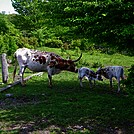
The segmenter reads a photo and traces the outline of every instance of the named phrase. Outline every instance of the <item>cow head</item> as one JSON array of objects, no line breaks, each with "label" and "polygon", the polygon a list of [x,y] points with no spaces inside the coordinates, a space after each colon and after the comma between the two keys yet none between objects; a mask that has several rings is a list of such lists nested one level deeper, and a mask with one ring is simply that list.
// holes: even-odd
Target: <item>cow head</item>
[{"label": "cow head", "polygon": [[31,52],[30,49],[24,48],[20,49],[18,49],[14,54],[15,56],[18,60],[20,64],[28,64],[26,63],[30,60],[31,56]]},{"label": "cow head", "polygon": [[104,74],[104,69],[101,67],[100,66],[96,72],[97,79],[103,81],[102,76],[100,76]]},{"label": "cow head", "polygon": [[96,80],[103,81],[102,76],[101,75],[94,72],[95,71],[91,71],[90,70],[89,75],[93,80]]},{"label": "cow head", "polygon": [[78,73],[76,72],[78,72],[78,68],[75,67],[75,62],[77,62],[81,59],[82,55],[82,52],[81,55],[77,58],[79,59],[73,60],[67,60],[71,63],[70,64],[69,70],[72,72]]},{"label": "cow head", "polygon": [[78,69],[76,67],[75,62],[79,61],[81,59],[82,55],[82,53],[79,58],[75,60],[66,60],[59,58],[58,59],[58,64],[54,66],[57,68],[63,70],[65,70],[73,72],[78,72]]},{"label": "cow head", "polygon": [[107,68],[100,68],[102,67],[98,68],[97,72],[96,73],[96,74],[101,75],[105,76],[104,77],[109,79],[109,76],[110,72],[109,68],[105,67]]},{"label": "cow head", "polygon": [[102,75],[103,74],[103,70],[102,67],[99,67],[97,71],[96,70],[96,74]]}]

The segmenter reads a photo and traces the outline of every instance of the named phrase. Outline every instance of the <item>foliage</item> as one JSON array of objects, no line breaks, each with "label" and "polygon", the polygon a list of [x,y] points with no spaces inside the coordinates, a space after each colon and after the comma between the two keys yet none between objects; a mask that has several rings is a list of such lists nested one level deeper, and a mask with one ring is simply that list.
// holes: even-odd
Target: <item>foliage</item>
[{"label": "foliage", "polygon": [[[22,30],[26,30],[29,36],[32,31],[37,39],[38,38],[39,47],[40,45],[41,47],[45,39],[43,38],[59,38],[62,42],[66,42],[71,45],[72,48],[79,47],[84,50],[90,48],[91,41],[92,43],[93,41],[96,45],[101,44],[102,48],[104,43],[107,48],[110,48],[122,51],[133,53],[133,41],[134,43],[133,36],[133,30],[134,26],[133,21],[133,6],[134,2],[132,1],[127,2],[123,0],[118,0],[114,1],[108,0],[103,1],[101,0],[96,1],[92,0],[90,2],[86,0],[80,1],[81,0],[75,1],[77,0],[69,1],[67,2],[63,0],[59,1],[60,0],[39,1],[41,0],[29,1],[31,0],[26,1],[12,0],[12,3],[15,9],[18,13],[20,14],[16,16],[16,20],[21,17],[21,21],[18,27]],[[46,26],[46,29],[42,28]]]},{"label": "foliage", "polygon": [[[12,4],[15,9],[19,14],[9,15],[0,14],[0,35],[8,34],[13,36],[17,36],[21,43],[18,43],[18,47],[22,46],[21,44],[26,45],[24,46],[32,47],[31,44],[28,40],[35,40],[34,46],[33,47],[44,46],[46,42],[46,46],[56,47],[63,46],[68,44],[68,49],[74,49],[78,47],[82,50],[86,50],[98,48],[98,47],[102,49],[100,51],[108,53],[121,52],[128,54],[133,54],[134,50],[133,44],[134,40],[134,35],[133,28],[134,30],[133,15],[133,10],[134,2],[132,1],[117,0],[113,1],[109,0],[93,0],[89,1],[85,0],[76,0],[68,1],[60,0],[62,1],[56,0],[33,0],[35,1],[27,0],[28,1],[22,0],[12,0]],[[20,39],[24,38],[24,40]]]},{"label": "foliage", "polygon": [[5,53],[9,56],[11,56],[15,51],[18,47],[17,44],[17,39],[20,34],[18,29],[16,29],[14,24],[11,23],[7,15],[1,14],[0,15],[0,54]]},{"label": "foliage", "polygon": [[[42,26],[43,20],[41,20],[43,16],[41,15],[43,15],[41,10],[41,6],[42,2],[41,0],[33,0],[35,1],[27,0],[28,1],[22,0],[11,0],[12,2],[12,4],[16,11],[17,12],[20,14],[16,16],[22,19],[20,20],[22,21],[18,21],[20,22],[19,24],[21,28],[22,31],[24,29],[29,31],[30,30],[37,29],[35,28],[40,28]],[[21,18],[20,16],[21,14]]]},{"label": "foliage", "polygon": [[14,24],[9,21],[8,16],[1,14],[0,15],[0,34],[3,35],[8,34],[14,36],[18,36],[19,34],[19,30],[16,29]]},{"label": "foliage", "polygon": [[0,51],[1,49],[0,54],[5,53],[9,56],[11,56],[15,51],[18,47],[16,43],[17,42],[16,37],[8,35],[9,34],[4,34],[6,35],[0,35]]},{"label": "foliage", "polygon": [[62,47],[63,43],[61,40],[57,39],[49,39],[44,41],[44,46],[49,47],[58,48]]},{"label": "foliage", "polygon": [[133,52],[133,32],[133,21],[133,2],[129,2],[127,3],[123,1],[107,2],[91,2],[83,1],[85,2],[79,1],[68,2],[66,9],[65,7],[63,17],[61,18],[65,19],[64,24],[62,20],[58,19],[59,20],[61,24],[66,25],[72,27],[73,27],[73,31],[72,31],[75,36],[76,34],[78,38],[82,36],[89,38],[95,42],[100,43],[105,43],[105,42],[110,45],[110,47],[121,49],[131,48]]},{"label": "foliage", "polygon": [[38,45],[37,38],[35,37],[28,37],[20,36],[19,38],[18,36],[17,45],[17,46],[21,48],[21,47],[34,48],[38,47]]},{"label": "foliage", "polygon": [[122,82],[126,85],[126,89],[127,88],[129,93],[134,93],[134,66],[133,64],[129,70],[128,68],[128,73],[129,71],[127,79]]}]

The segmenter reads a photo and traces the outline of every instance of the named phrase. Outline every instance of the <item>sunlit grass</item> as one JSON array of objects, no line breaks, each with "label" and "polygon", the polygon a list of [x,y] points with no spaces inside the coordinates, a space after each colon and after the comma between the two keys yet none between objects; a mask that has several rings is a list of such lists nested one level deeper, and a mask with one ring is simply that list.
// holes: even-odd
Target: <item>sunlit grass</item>
[{"label": "sunlit grass", "polygon": [[[36,76],[29,80],[27,82],[25,87],[21,87],[21,85],[17,85],[5,91],[0,93],[0,133],[4,134],[11,133],[42,133],[48,131],[55,134],[58,133],[85,133],[94,134],[99,133],[101,134],[106,133],[108,134],[109,132],[114,133],[116,129],[128,133],[133,133],[134,109],[133,105],[134,103],[134,97],[131,95],[127,95],[125,91],[123,91],[119,94],[116,93],[117,89],[117,84],[114,80],[114,92],[111,92],[108,80],[100,81],[96,81],[96,86],[92,88],[89,87],[88,81],[84,80],[83,83],[84,88],[80,87],[77,73],[73,73],[64,71],[59,74],[53,76],[53,87],[51,88],[48,87],[48,82],[47,73],[45,73],[41,76]],[[91,52],[83,52],[83,57],[77,65],[78,67],[85,66],[89,67],[94,70],[98,69],[98,65],[106,66],[111,65],[121,65],[125,67],[125,73],[127,76],[127,69],[134,63],[134,58],[118,54],[110,55],[103,54],[95,52],[93,55]],[[60,49],[43,48],[43,50],[54,52],[62,54]],[[77,55],[75,51],[66,52],[72,54],[72,58],[75,59],[78,57],[79,53]],[[27,70],[26,70],[25,77],[32,74]],[[5,96],[9,93],[13,95],[10,98]],[[12,73],[13,67],[9,68],[10,73]],[[97,65],[94,69],[93,65]],[[68,55],[63,55],[64,58]]]}]

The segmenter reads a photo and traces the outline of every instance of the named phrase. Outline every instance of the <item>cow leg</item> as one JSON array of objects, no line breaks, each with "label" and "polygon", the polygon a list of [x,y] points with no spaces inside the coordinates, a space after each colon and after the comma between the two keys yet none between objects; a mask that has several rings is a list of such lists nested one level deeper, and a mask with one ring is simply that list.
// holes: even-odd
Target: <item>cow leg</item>
[{"label": "cow leg", "polygon": [[118,86],[118,91],[117,91],[119,94],[120,90],[120,78],[117,78]]},{"label": "cow leg", "polygon": [[118,81],[118,91],[117,91],[119,94],[120,90],[120,81]]},{"label": "cow leg", "polygon": [[112,82],[112,77],[110,80],[110,88],[113,89]]},{"label": "cow leg", "polygon": [[20,77],[20,81],[22,86],[25,86],[24,75],[24,71],[25,73],[26,66],[21,66],[19,73]]},{"label": "cow leg", "polygon": [[79,78],[80,82],[80,86],[83,87],[82,80],[82,78]]},{"label": "cow leg", "polygon": [[[123,80],[125,79],[123,74],[121,77],[122,81]],[[125,88],[124,81],[122,85],[124,89],[124,86]]]},{"label": "cow leg", "polygon": [[49,87],[52,87],[52,77],[49,73],[48,75],[49,83]]},{"label": "cow leg", "polygon": [[52,76],[53,68],[48,66],[47,69],[48,74],[49,86],[51,89],[52,85]]},{"label": "cow leg", "polygon": [[96,86],[96,83],[94,79],[94,86]]},{"label": "cow leg", "polygon": [[90,88],[92,88],[92,81],[90,79],[89,82]]}]

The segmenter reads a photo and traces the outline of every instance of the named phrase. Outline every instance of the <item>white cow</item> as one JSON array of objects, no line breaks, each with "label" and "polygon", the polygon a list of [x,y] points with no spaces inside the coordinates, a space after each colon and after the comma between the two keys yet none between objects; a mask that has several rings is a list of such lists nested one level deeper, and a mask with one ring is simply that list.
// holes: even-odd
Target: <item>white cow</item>
[{"label": "white cow", "polygon": [[[82,53],[79,58],[75,60],[66,60],[61,57],[58,55],[54,53],[50,52],[45,52],[34,50],[33,50],[26,48],[19,48],[15,53],[15,57],[17,60],[15,61],[18,61],[20,69],[19,72],[21,84],[24,85],[25,83],[23,79],[23,75],[26,68],[27,68],[34,72],[47,72],[48,74],[49,82],[49,86],[52,87],[52,75],[60,73],[63,70],[74,72],[76,73],[78,70],[75,66],[75,64],[74,63],[80,60],[82,56]],[[13,80],[15,77],[17,65],[16,63],[13,75]]]},{"label": "white cow", "polygon": [[80,86],[83,87],[82,80],[83,78],[87,78],[85,79],[89,80],[90,86],[91,89],[92,87],[92,80],[94,80],[94,86],[95,84],[95,80],[101,80],[102,82],[102,79],[100,75],[96,75],[96,73],[92,70],[90,68],[84,67],[82,67],[78,69],[78,78],[80,81]]},{"label": "white cow", "polygon": [[106,78],[110,80],[110,86],[112,89],[112,79],[114,76],[117,80],[118,84],[118,93],[120,90],[120,77],[123,81],[124,77],[124,70],[122,66],[107,66],[109,67],[101,68],[101,67],[97,70],[96,74],[102,75]]}]

